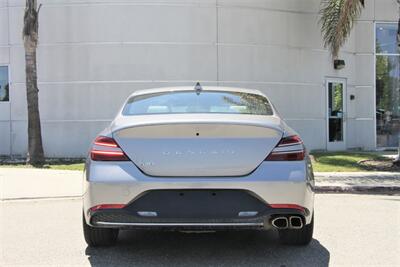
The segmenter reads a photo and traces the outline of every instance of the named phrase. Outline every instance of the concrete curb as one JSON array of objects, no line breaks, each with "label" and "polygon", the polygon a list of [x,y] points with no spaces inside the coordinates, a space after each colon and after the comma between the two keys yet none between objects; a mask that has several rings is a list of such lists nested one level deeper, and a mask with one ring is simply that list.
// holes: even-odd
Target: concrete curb
[{"label": "concrete curb", "polygon": [[318,173],[314,173],[316,182],[315,189],[316,193],[340,193],[363,194],[375,194],[396,195],[400,194],[400,172],[340,172]]},{"label": "concrete curb", "polygon": [[49,201],[54,201],[73,200],[82,200],[82,197],[84,196],[57,196],[53,197],[28,197],[16,198],[2,199],[1,198],[0,203],[21,202],[30,202]]},{"label": "concrete curb", "polygon": [[316,193],[333,193],[354,194],[370,194],[393,195],[400,195],[400,186],[350,186],[330,185],[324,185],[320,186],[315,186],[314,189]]},{"label": "concrete curb", "polygon": [[314,175],[317,180],[317,178],[324,179],[345,179],[343,178],[350,179],[356,178],[375,179],[399,179],[399,183],[400,181],[400,172],[314,172]]}]

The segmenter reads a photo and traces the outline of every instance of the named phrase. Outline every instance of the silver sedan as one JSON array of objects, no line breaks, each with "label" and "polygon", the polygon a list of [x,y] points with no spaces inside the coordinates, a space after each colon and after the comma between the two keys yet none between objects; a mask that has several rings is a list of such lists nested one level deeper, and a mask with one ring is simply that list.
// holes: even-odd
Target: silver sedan
[{"label": "silver sedan", "polygon": [[311,240],[313,232],[314,180],[311,166],[307,152],[299,135],[284,122],[266,96],[259,91],[235,88],[205,87],[198,84],[194,87],[176,87],[137,91],[129,97],[111,124],[93,141],[86,164],[85,173],[85,189],[83,205],[83,226],[85,239],[90,247],[115,244],[120,229],[164,229],[184,231],[195,231],[227,229],[251,229],[260,230],[277,229],[283,244],[307,245]]}]

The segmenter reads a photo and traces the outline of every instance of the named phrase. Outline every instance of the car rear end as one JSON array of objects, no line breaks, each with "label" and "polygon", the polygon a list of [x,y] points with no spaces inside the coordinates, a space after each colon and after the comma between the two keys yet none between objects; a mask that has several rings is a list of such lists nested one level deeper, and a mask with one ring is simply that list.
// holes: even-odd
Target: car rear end
[{"label": "car rear end", "polygon": [[[162,112],[147,114],[125,115],[123,110],[110,127],[100,134],[93,143],[85,169],[84,222],[87,231],[103,229],[115,235],[117,229],[152,229],[156,228],[182,230],[225,229],[269,229],[273,227],[279,229],[282,234],[305,228],[313,222],[313,175],[308,156],[300,137],[277,116],[271,108],[268,114],[247,114],[239,107],[240,113],[212,113],[200,112],[171,114]],[[151,110],[166,111],[162,105],[156,105]],[[230,105],[240,106],[237,99],[230,100]],[[212,96],[204,99],[208,103],[213,102]],[[208,110],[214,108],[207,106]]]}]

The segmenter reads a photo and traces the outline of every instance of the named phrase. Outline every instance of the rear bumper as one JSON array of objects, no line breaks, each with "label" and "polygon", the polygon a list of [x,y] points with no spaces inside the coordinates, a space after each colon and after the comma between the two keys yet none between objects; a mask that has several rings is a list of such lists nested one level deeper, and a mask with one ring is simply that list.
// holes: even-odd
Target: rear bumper
[{"label": "rear bumper", "polygon": [[[169,223],[153,223],[149,222],[143,223],[133,223],[125,222],[121,223],[107,222],[100,222],[93,225],[96,227],[103,228],[114,228],[126,230],[133,229],[157,229],[180,230],[216,230],[239,229],[270,229],[270,224],[264,223],[263,219],[258,221],[238,222],[214,223],[216,222],[186,223],[181,223],[177,222]],[[265,223],[269,221],[268,219],[265,219]]]},{"label": "rear bumper", "polygon": [[180,219],[167,220],[163,219],[156,220],[139,218],[131,214],[127,215],[122,211],[99,211],[90,216],[90,225],[101,228],[136,229],[165,229],[180,230],[184,229],[191,230],[218,229],[263,229],[263,230],[272,228],[271,221],[280,215],[285,216],[290,216],[294,215],[299,216],[303,219],[303,223],[305,223],[306,219],[305,213],[294,210],[285,210],[275,210],[268,213],[250,218],[219,220],[206,219],[208,220],[197,220],[187,221]]},{"label": "rear bumper", "polygon": [[[264,162],[252,173],[245,177],[183,178],[149,177],[138,170],[133,163],[125,162],[117,163],[97,162],[90,162],[87,166],[84,199],[84,212],[87,223],[96,227],[131,228],[154,228],[205,229],[234,228],[269,228],[271,219],[275,216],[281,214],[293,214],[303,216],[305,225],[310,223],[313,210],[314,195],[313,190],[314,180],[305,162]],[[198,200],[190,201],[186,207],[172,205],[172,209],[176,208],[176,214],[171,214],[154,218],[137,216],[138,209],[127,208],[142,199],[148,192],[161,191],[169,191],[186,192],[188,191],[199,190],[209,193],[213,191],[221,191],[243,192],[254,197],[257,201],[247,207],[234,205],[224,210],[232,213],[219,216],[213,206],[220,205],[223,211],[224,207],[221,203],[235,203],[235,199],[240,200],[240,196],[223,197],[220,203],[209,202],[200,209]],[[125,208],[118,210],[99,210],[91,213],[90,208],[101,204],[125,204]],[[293,209],[272,209],[269,204],[290,204],[304,207],[304,211]],[[256,215],[244,218],[237,214],[241,211],[255,211],[259,212]],[[144,205],[144,211],[160,211],[162,203],[153,207]],[[192,213],[179,213],[183,208],[192,209]],[[179,203],[176,199],[171,198],[167,203]],[[236,202],[244,204],[245,200],[241,200]],[[151,199],[146,203],[155,203]],[[162,214],[167,214],[163,210]]]}]

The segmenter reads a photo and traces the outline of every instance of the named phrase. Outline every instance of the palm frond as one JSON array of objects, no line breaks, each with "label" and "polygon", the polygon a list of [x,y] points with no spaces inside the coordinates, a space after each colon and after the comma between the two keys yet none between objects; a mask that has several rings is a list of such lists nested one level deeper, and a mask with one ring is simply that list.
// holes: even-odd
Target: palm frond
[{"label": "palm frond", "polygon": [[340,49],[344,44],[349,36],[352,29],[355,21],[359,16],[364,5],[364,0],[328,0],[323,2],[322,1],[321,16],[320,20],[322,35],[323,33],[324,46],[329,48],[333,57],[333,58],[337,58]]}]

